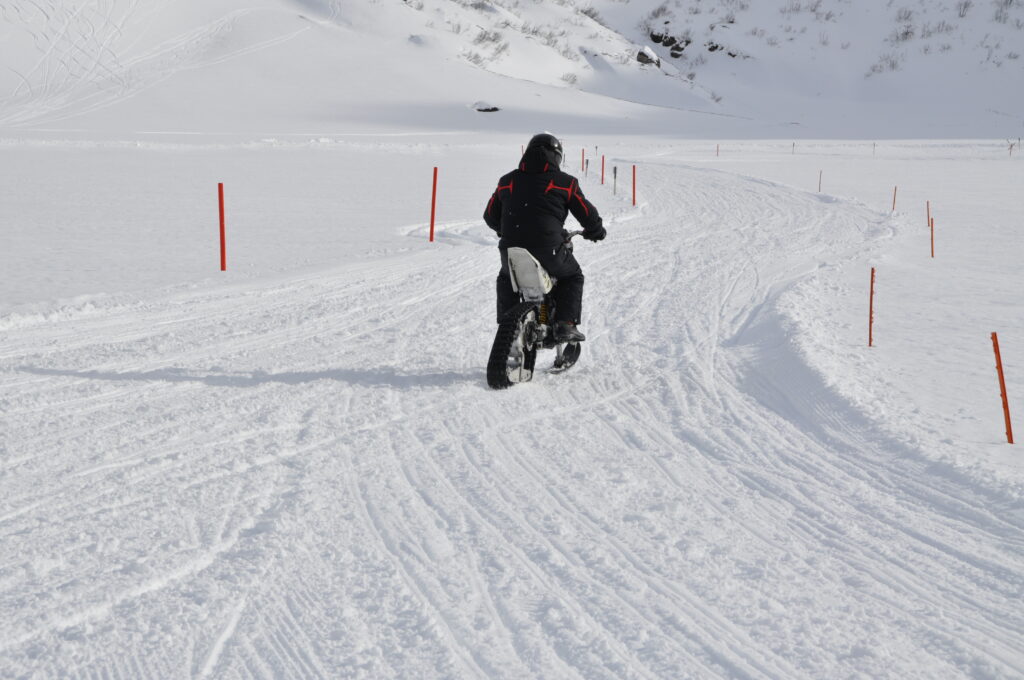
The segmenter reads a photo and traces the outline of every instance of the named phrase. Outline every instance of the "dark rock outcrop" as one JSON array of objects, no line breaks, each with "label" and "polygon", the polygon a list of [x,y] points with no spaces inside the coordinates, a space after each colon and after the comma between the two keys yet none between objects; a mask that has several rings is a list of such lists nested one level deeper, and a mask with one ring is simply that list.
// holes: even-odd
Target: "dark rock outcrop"
[{"label": "dark rock outcrop", "polygon": [[654,52],[648,46],[639,51],[636,57],[637,61],[643,64],[653,64],[659,68],[661,64],[660,60]]}]

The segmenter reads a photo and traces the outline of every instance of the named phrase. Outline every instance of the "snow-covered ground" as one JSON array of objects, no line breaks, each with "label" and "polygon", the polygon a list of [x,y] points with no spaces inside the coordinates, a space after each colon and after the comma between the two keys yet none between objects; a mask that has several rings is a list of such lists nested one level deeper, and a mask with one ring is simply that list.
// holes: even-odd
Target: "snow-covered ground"
[{"label": "snow-covered ground", "polygon": [[[1024,672],[1024,464],[1005,436],[990,334],[998,331],[1013,413],[1024,394],[1024,210],[1019,199],[1024,160],[999,129],[984,139],[846,141],[779,138],[787,93],[754,119],[661,91],[647,73],[612,60],[597,82],[534,82],[523,44],[482,63],[450,58],[477,12],[530,23],[527,42],[540,41],[575,3],[226,1],[179,3],[152,1],[2,6],[0,144],[0,677],[646,678],[1019,678]],[[579,173],[580,151],[591,161],[581,186],[606,217],[608,240],[576,246],[586,277],[583,358],[571,371],[497,393],[486,388],[484,366],[493,334],[495,240],[479,218],[496,179],[514,165],[529,135],[547,127],[566,141],[566,170]],[[964,102],[923,129],[978,130],[992,118],[965,118]],[[219,272],[217,182],[226,184],[228,271]],[[629,3],[594,3],[610,25],[630,26]],[[870,267],[877,268],[874,347],[866,347]],[[432,172],[439,167],[437,240],[427,242]],[[844,119],[853,140],[877,131],[880,118]],[[595,29],[585,22],[552,39],[557,50]],[[633,39],[608,29],[599,36],[607,50]],[[476,99],[502,104],[497,115],[471,110]],[[630,204],[630,167],[638,166],[638,206]],[[913,130],[914,112],[892,121],[895,130]],[[937,224],[932,259],[925,202]],[[830,128],[820,120],[791,132]]]},{"label": "snow-covered ground", "polygon": [[[492,331],[494,240],[478,219],[492,182],[518,155],[512,139],[256,144],[243,148],[143,148],[13,145],[4,152],[25,162],[3,178],[3,204],[16,206],[15,249],[4,248],[5,296],[15,304],[2,323],[2,657],[13,675],[76,672],[138,677],[266,675],[282,677],[1014,677],[1023,672],[1021,462],[1005,442],[989,333],[999,331],[1012,396],[1024,393],[1020,208],[1009,199],[1024,167],[989,142],[850,144],[724,143],[673,143],[644,139],[596,145],[621,170],[638,163],[639,207],[591,173],[583,186],[610,221],[608,241],[577,248],[587,274],[584,357],[574,370],[499,394],[487,390],[482,371]],[[229,272],[218,272],[215,185],[228,186]],[[438,239],[426,242],[430,168],[441,167]],[[874,349],[865,346],[869,266],[879,269]],[[937,221],[937,258],[930,259],[924,200]]]}]

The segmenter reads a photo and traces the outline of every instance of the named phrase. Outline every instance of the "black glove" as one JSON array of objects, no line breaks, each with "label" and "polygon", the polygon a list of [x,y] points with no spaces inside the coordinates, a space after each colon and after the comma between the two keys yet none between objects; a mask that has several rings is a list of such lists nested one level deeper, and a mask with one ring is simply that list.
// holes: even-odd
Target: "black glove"
[{"label": "black glove", "polygon": [[603,240],[606,236],[606,230],[602,225],[593,230],[584,231],[583,238],[595,242]]}]

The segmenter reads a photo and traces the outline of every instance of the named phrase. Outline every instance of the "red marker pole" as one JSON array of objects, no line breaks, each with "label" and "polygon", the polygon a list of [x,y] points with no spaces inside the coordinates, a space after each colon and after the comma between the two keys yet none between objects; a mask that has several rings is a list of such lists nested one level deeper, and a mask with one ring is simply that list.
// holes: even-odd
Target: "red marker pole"
[{"label": "red marker pole", "polygon": [[585,148],[581,150],[581,172],[585,172]]},{"label": "red marker pole", "polygon": [[873,347],[873,307],[875,284],[876,272],[874,266],[871,269],[870,285],[869,308],[869,347]]},{"label": "red marker pole", "polygon": [[935,231],[934,218],[930,218],[931,245],[931,257],[934,258],[935,256]]},{"label": "red marker pole", "polygon": [[220,230],[220,267],[221,271],[226,271],[226,247],[225,216],[224,189],[223,183],[218,183],[219,214]]},{"label": "red marker pole", "polygon": [[1010,444],[1014,444],[1008,403],[1008,399],[1005,382],[997,335],[994,331],[991,335],[995,356],[997,372],[1000,385],[1000,391],[1004,414],[1007,439]]},{"label": "red marker pole", "polygon": [[632,165],[632,205],[636,207],[636,191],[637,179],[636,181],[637,174],[636,165]]},{"label": "red marker pole", "polygon": [[605,157],[606,156],[602,155],[601,164],[601,184],[603,185],[605,182]]},{"label": "red marker pole", "polygon": [[436,201],[438,178],[438,167],[433,167],[433,183],[431,203],[431,215],[430,220],[429,241],[434,242],[434,230],[436,210]]}]

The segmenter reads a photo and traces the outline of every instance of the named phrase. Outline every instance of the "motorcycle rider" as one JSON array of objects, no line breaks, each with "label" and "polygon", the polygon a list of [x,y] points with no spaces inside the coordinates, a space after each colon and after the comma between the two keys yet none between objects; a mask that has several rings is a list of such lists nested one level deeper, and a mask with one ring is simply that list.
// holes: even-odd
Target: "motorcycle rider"
[{"label": "motorcycle rider", "polygon": [[580,323],[584,275],[570,248],[566,244],[566,232],[563,226],[570,211],[583,228],[583,237],[596,242],[605,238],[606,232],[597,209],[582,194],[577,179],[559,169],[564,155],[561,142],[552,134],[543,133],[533,136],[527,146],[517,169],[501,177],[484,213],[484,221],[500,238],[501,269],[497,277],[497,316],[499,324],[506,312],[518,303],[518,297],[512,286],[508,265],[507,251],[508,247],[521,247],[529,251],[552,277],[556,278],[554,338],[558,342],[581,341],[586,339],[576,326]]}]

